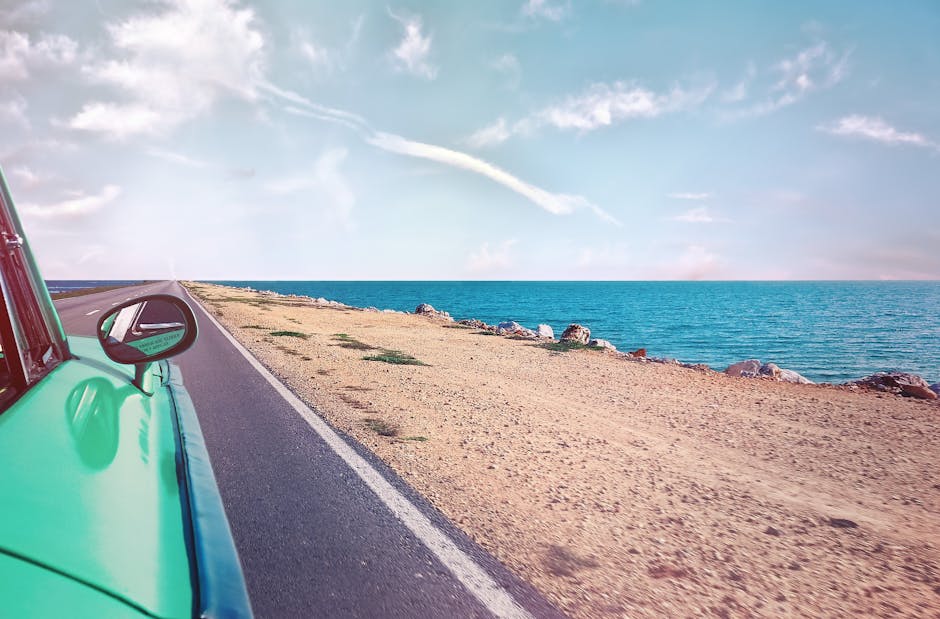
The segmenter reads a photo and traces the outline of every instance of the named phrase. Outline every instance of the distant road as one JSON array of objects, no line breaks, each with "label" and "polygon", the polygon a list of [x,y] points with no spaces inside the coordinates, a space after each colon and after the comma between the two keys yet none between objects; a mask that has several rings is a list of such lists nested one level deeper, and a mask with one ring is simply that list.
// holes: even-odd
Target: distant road
[{"label": "distant road", "polygon": [[[267,380],[198,306],[194,306],[201,334],[193,348],[176,359],[198,414],[246,578],[256,617],[463,617],[514,616],[555,617],[561,614],[466,537],[395,474],[351,438],[324,439],[323,421],[304,419],[289,401],[293,396]],[[125,300],[144,294],[167,293],[190,299],[176,282],[159,282],[55,301],[68,334],[93,336],[99,315]],[[351,468],[350,458],[366,467]],[[392,498],[380,489],[390,484]],[[390,500],[400,516],[389,509]],[[395,495],[406,500],[396,504]]]}]

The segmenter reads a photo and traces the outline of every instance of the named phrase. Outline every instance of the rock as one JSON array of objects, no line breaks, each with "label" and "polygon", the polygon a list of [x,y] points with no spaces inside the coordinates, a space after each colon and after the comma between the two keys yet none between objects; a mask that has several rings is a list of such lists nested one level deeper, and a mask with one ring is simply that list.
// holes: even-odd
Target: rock
[{"label": "rock", "polygon": [[916,398],[933,400],[938,398],[938,395],[922,377],[913,374],[898,372],[880,372],[847,384],[855,385],[865,388]]},{"label": "rock", "polygon": [[781,535],[781,531],[775,527],[769,526],[765,529],[764,533],[768,535],[775,536],[779,536]]},{"label": "rock", "polygon": [[594,347],[598,347],[603,349],[612,351],[616,351],[616,347],[610,342],[606,340],[602,339],[593,339],[589,341],[589,345]]},{"label": "rock", "polygon": [[940,396],[940,382],[928,386],[933,392],[939,396]]},{"label": "rock", "polygon": [[514,321],[506,321],[504,322],[500,322],[497,326],[497,332],[503,334],[514,334],[518,332],[523,330],[523,327],[518,323]]},{"label": "rock", "polygon": [[724,370],[725,374],[733,376],[741,376],[747,374],[754,376],[760,375],[760,370],[762,366],[761,361],[754,359],[750,359],[730,365],[729,367]]},{"label": "rock", "polygon": [[566,328],[561,337],[561,341],[576,342],[585,345],[587,345],[590,339],[590,330],[587,328],[581,325],[573,323]]},{"label": "rock", "polygon": [[631,356],[639,358],[645,358],[647,355],[647,350],[644,348],[640,348],[636,350],[629,353]]},{"label": "rock", "polygon": [[548,339],[554,339],[554,333],[552,327],[548,325],[544,324],[539,324],[536,332],[538,337]]},{"label": "rock", "polygon": [[421,315],[429,317],[442,319],[453,322],[453,320],[448,312],[436,310],[431,304],[421,303],[416,308],[414,312],[417,315]]},{"label": "rock", "polygon": [[776,364],[772,363],[768,363],[761,365],[757,373],[762,376],[767,376],[776,379],[780,377],[781,369]]},{"label": "rock", "polygon": [[776,379],[782,382],[786,382],[800,384],[816,384],[808,379],[807,379],[795,371],[787,369],[780,369],[779,373]]},{"label": "rock", "polygon": [[852,520],[839,518],[829,518],[829,524],[834,527],[839,528],[857,528],[858,524]]}]

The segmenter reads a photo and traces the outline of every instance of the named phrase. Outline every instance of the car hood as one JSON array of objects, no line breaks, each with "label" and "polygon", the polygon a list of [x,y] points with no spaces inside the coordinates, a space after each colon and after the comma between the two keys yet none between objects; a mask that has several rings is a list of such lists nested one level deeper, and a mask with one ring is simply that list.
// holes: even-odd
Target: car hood
[{"label": "car hood", "polygon": [[68,340],[75,358],[63,362],[0,415],[0,545],[2,552],[80,582],[149,615],[165,617],[192,615],[192,589],[177,473],[178,452],[174,409],[166,388],[158,388],[151,398],[132,386],[133,367],[116,365],[105,357],[96,339],[75,337]]}]

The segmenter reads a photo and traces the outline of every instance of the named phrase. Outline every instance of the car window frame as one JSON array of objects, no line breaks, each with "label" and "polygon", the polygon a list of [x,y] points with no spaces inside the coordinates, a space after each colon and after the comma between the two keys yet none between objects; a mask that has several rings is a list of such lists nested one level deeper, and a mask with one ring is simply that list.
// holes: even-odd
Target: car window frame
[{"label": "car window frame", "polygon": [[[70,356],[67,340],[59,318],[31,250],[13,203],[2,169],[0,169],[0,295],[2,299],[0,322],[0,337],[3,343],[3,351],[11,377],[11,385],[16,391],[13,399],[17,398]],[[13,400],[5,398],[0,403],[0,409],[6,409]]]}]

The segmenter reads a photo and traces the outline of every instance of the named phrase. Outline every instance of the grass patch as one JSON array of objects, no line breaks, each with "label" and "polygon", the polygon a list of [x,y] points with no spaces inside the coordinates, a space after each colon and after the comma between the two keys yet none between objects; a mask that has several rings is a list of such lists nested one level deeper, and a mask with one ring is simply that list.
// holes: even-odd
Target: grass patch
[{"label": "grass patch", "polygon": [[541,344],[540,347],[556,352],[565,352],[573,350],[603,350],[603,348],[599,346],[593,346],[582,344],[578,342],[568,341],[561,341],[557,342],[552,342]]},{"label": "grass patch", "polygon": [[362,360],[372,361],[376,361],[393,364],[402,365],[408,365],[427,366],[429,365],[407,354],[400,351],[386,349],[380,353],[363,357]]},{"label": "grass patch", "polygon": [[456,329],[473,329],[475,328],[468,325],[456,324],[447,324],[445,325],[441,325],[445,328]]},{"label": "grass patch", "polygon": [[294,350],[278,344],[275,348],[280,351],[286,354],[293,356],[300,356],[300,353]]},{"label": "grass patch", "polygon": [[425,442],[429,440],[427,437],[421,436],[410,436],[406,437],[401,437],[400,440],[406,441]]},{"label": "grass patch", "polygon": [[349,349],[360,350],[366,351],[367,350],[376,350],[377,347],[362,342],[352,337],[345,333],[336,333],[333,338],[339,341],[338,346]]},{"label": "grass patch", "polygon": [[370,417],[364,419],[366,426],[381,436],[392,437],[396,437],[400,431],[399,427],[396,425],[377,418]]},{"label": "grass patch", "polygon": [[266,330],[269,328],[264,326],[256,325],[244,325],[240,328],[247,329]]},{"label": "grass patch", "polygon": [[497,336],[497,332],[481,330],[474,333],[474,334],[478,335],[487,336]]},{"label": "grass patch", "polygon": [[292,331],[272,331],[268,335],[279,337],[293,337],[303,339],[308,339],[308,335],[303,333]]}]

